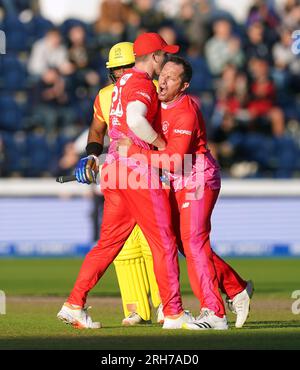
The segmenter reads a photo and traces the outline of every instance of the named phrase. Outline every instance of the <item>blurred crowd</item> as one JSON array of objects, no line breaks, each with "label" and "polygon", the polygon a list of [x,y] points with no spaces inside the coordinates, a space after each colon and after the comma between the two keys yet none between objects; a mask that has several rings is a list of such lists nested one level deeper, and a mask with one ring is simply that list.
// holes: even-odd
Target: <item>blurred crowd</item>
[{"label": "blurred crowd", "polygon": [[0,57],[0,177],[19,176],[54,176],[72,171],[61,159],[65,156],[69,144],[89,126],[93,113],[93,101],[99,89],[109,83],[105,62],[111,45],[121,41],[133,41],[139,33],[146,31],[158,31],[168,43],[177,43],[181,45],[181,54],[190,61],[194,73],[189,92],[198,102],[206,120],[211,151],[221,164],[224,176],[240,178],[258,178],[262,177],[289,178],[300,176],[300,49],[292,48],[293,40],[292,33],[300,28],[300,0],[284,0],[281,8],[275,7],[274,1],[249,0],[250,6],[245,19],[241,24],[232,13],[217,7],[214,1],[204,0],[103,0],[100,4],[99,18],[95,22],[87,24],[78,19],[68,19],[57,26],[41,15],[38,0],[0,0],[0,29],[6,33],[6,54]]}]

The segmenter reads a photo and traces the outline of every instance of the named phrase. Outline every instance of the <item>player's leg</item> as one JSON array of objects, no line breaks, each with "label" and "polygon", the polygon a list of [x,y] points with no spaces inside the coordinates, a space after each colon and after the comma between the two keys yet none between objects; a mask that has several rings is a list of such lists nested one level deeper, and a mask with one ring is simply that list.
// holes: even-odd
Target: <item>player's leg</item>
[{"label": "player's leg", "polygon": [[187,191],[183,190],[175,193],[176,200],[179,206],[180,214],[180,228],[181,238],[187,263],[189,279],[194,293],[200,302],[201,310],[201,314],[195,324],[186,324],[185,327],[192,330],[209,329],[226,329],[228,328],[223,301],[219,289],[217,275],[213,261],[213,255],[210,243],[210,217],[219,192],[218,190],[213,190],[206,188],[203,193],[203,195],[200,199],[188,200],[186,196]]},{"label": "player's leg", "polygon": [[247,281],[243,280],[239,274],[228,264],[221,258],[217,254],[213,253],[213,258],[217,273],[218,277],[219,285],[222,292],[226,294],[226,300],[228,308],[232,312],[237,315],[235,325],[237,328],[241,328],[244,324],[249,316],[250,306],[250,301],[252,297],[254,290],[253,282],[251,280]]},{"label": "player's leg", "polygon": [[137,230],[139,241],[140,246],[142,251],[143,257],[145,261],[146,270],[148,278],[150,294],[151,294],[151,298],[153,306],[156,308],[161,304],[161,300],[157,283],[156,278],[154,272],[153,259],[150,247],[143,233],[139,227],[140,226],[137,226]]},{"label": "player's leg", "polygon": [[115,268],[117,276],[121,294],[125,318],[122,322],[123,325],[132,325],[149,322],[151,319],[151,311],[148,297],[149,291],[149,285],[146,266],[143,255],[142,248],[140,242],[140,228],[136,225],[126,242],[124,246],[114,261]]},{"label": "player's leg", "polygon": [[72,291],[67,301],[58,315],[59,318],[65,321],[69,320],[69,316],[73,316],[74,320],[79,322],[83,327],[87,327],[89,321],[86,312],[83,308],[85,304],[88,292],[92,289],[118,254],[134,227],[135,221],[130,215],[124,201],[120,195],[118,190],[111,190],[107,189],[103,192],[105,198],[100,238],[97,244],[86,256],[82,265],[78,276]]},{"label": "player's leg", "polygon": [[219,256],[213,251],[213,259],[216,270],[220,288],[223,293],[225,293],[228,299],[232,300],[236,295],[240,293],[245,289],[247,285],[247,281],[243,280],[241,276],[228,264]]},{"label": "player's leg", "polygon": [[[250,306],[250,299],[253,293],[253,285],[252,281],[246,281],[242,279],[236,271],[213,251],[212,252],[213,260],[218,279],[219,287],[223,293],[227,294],[227,299],[226,299],[229,310],[236,314],[237,314],[236,327],[242,327],[248,317]],[[172,220],[175,231],[176,229],[177,244],[180,251],[184,256],[185,254],[180,236],[180,209],[184,202],[185,198],[178,192],[176,200],[176,195],[172,192],[170,194],[170,200],[172,208]],[[208,225],[208,230],[210,230],[210,221]],[[209,212],[206,216],[210,218]]]},{"label": "player's leg", "polygon": [[118,190],[113,190],[105,189],[104,194],[105,200],[104,205],[100,239],[97,243],[86,256],[73,289],[68,299],[69,303],[81,306],[84,306],[88,292],[92,289],[118,254],[134,227],[135,221],[130,215],[124,201],[120,195]]},{"label": "player's leg", "polygon": [[130,187],[122,192],[127,201],[128,208],[135,218],[137,223],[141,228],[150,246],[153,255],[154,269],[163,305],[164,314],[167,319],[178,316],[178,323],[184,315],[180,293],[179,282],[179,271],[177,250],[175,238],[171,224],[171,220],[170,207],[167,195],[163,189],[150,189],[146,187],[135,190]]},{"label": "player's leg", "polygon": [[157,318],[157,322],[163,323],[164,318],[163,316],[161,300],[157,283],[154,271],[153,258],[149,245],[141,229],[137,225],[137,232],[143,256],[145,263],[147,275],[147,280],[148,280],[151,297],[152,305],[157,310],[156,314]]}]

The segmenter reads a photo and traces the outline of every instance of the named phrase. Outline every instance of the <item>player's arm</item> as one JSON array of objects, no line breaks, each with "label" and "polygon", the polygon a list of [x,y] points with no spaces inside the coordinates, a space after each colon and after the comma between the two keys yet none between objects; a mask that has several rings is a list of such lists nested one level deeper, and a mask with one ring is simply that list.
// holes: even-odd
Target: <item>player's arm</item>
[{"label": "player's arm", "polygon": [[128,102],[126,110],[126,118],[128,126],[134,134],[144,141],[155,146],[160,149],[164,149],[166,144],[164,140],[157,133],[154,129],[151,124],[147,119],[147,113],[153,109],[153,103],[157,109],[157,94],[156,89],[152,82],[149,81],[149,84],[142,86],[138,83],[134,83],[131,87],[127,99]]},{"label": "player's arm", "polygon": [[159,136],[148,121],[146,117],[148,111],[148,107],[144,102],[137,100],[128,103],[126,113],[127,123],[129,127],[133,132],[137,136],[144,141],[155,146],[159,148],[164,148],[165,144],[164,140]]},{"label": "player's arm", "polygon": [[[192,139],[194,124],[194,119],[193,115],[186,116],[177,119],[177,121],[169,135],[168,141],[167,145],[165,149],[158,152],[154,150],[149,150],[141,148],[135,144],[129,145],[128,156],[133,156],[137,154],[143,154],[144,158],[147,159],[147,163],[153,163],[153,155],[159,155],[159,161],[155,161],[159,168],[174,172],[181,169],[185,154],[189,153],[190,148]],[[119,143],[122,145],[122,142]]]},{"label": "player's arm", "polygon": [[103,117],[99,100],[99,96],[97,96],[95,100],[94,107],[94,116],[89,130],[86,151],[87,156],[83,158],[79,161],[75,170],[75,175],[78,182],[85,183],[89,184],[93,182],[96,182],[96,178],[99,171],[99,163],[98,156],[103,152],[104,139],[107,129],[107,125]]},{"label": "player's arm", "polygon": [[[98,156],[102,153],[104,142],[104,138],[106,134],[107,129],[107,125],[105,121],[103,120],[101,121],[94,117],[91,124],[88,135],[87,145],[86,149],[87,150],[87,154],[92,154]],[[90,144],[91,144],[93,143],[97,144],[93,150],[93,148]],[[87,148],[90,145],[91,149],[89,151]]]}]

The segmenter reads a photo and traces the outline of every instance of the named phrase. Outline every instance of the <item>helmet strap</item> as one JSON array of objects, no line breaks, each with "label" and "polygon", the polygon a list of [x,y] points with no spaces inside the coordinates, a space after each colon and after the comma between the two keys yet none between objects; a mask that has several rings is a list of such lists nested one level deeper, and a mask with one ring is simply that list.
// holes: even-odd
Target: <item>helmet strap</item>
[{"label": "helmet strap", "polygon": [[109,69],[109,77],[115,85],[116,81],[117,83],[117,80],[114,74],[114,73],[113,69]]}]

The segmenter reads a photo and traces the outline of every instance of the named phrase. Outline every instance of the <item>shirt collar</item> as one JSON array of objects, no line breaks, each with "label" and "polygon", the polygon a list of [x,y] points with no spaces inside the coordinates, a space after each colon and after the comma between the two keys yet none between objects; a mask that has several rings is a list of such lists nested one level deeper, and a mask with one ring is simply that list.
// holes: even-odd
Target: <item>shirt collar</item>
[{"label": "shirt collar", "polygon": [[184,95],[179,96],[176,100],[170,103],[166,102],[161,102],[161,105],[162,109],[170,109],[179,104],[186,96],[186,94],[182,94]]}]

